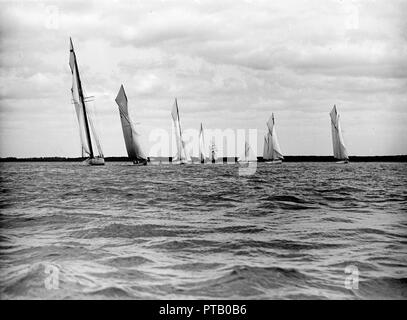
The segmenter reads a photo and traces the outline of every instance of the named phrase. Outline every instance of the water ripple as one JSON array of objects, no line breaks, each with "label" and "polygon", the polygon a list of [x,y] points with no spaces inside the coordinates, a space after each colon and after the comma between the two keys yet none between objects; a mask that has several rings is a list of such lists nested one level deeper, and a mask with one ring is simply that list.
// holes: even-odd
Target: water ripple
[{"label": "water ripple", "polygon": [[[285,163],[278,167],[260,163],[254,176],[238,177],[239,165],[169,165],[137,167],[122,163],[108,163],[102,168],[87,167],[76,163],[0,163],[0,174],[0,284],[0,298],[5,299],[176,299],[189,298],[212,299],[234,298],[239,299],[407,299],[407,218],[405,210],[407,202],[407,165],[400,163],[352,163],[345,166],[328,163]],[[357,268],[360,280],[358,288],[348,289],[344,285],[348,267]],[[53,270],[58,273],[58,289],[53,291],[46,287]]]}]

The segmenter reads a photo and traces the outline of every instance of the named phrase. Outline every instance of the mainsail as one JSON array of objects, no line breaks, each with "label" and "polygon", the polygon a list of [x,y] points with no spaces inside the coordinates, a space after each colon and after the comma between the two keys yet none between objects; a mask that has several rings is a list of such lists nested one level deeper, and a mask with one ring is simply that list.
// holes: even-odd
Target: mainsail
[{"label": "mainsail", "polygon": [[177,161],[181,161],[179,162],[184,163],[190,160],[188,156],[187,158],[185,147],[185,143],[182,137],[182,132],[179,114],[178,103],[177,105],[177,100],[175,97],[175,100],[171,114],[172,116],[175,132],[177,148],[177,152],[176,156],[174,160]]},{"label": "mainsail", "polygon": [[335,105],[334,106],[330,113],[331,121],[332,134],[333,148],[334,157],[341,160],[348,160],[348,154],[345,146],[340,123],[339,114]]},{"label": "mainsail", "polygon": [[263,155],[263,160],[270,160],[269,155],[269,134],[267,134],[269,133],[265,134],[264,138]]},{"label": "mainsail", "polygon": [[[272,114],[267,123],[268,130],[267,134],[267,138],[265,138],[265,144],[267,143],[267,148],[265,145],[264,150],[266,151],[266,156],[265,160],[280,160],[284,159],[278,140],[277,134],[276,132],[275,125],[274,114]],[[264,154],[263,157],[264,159]]]},{"label": "mainsail", "polygon": [[128,156],[132,161],[143,162],[147,161],[147,157],[142,147],[140,140],[140,134],[136,130],[134,125],[130,118],[128,111],[128,101],[123,85],[121,85],[120,89],[117,96],[115,100],[119,108],[119,110],[124,138]]},{"label": "mainsail", "polygon": [[99,157],[103,157],[102,150],[96,132],[95,127],[92,121],[87,104],[89,104],[85,101],[84,92],[80,77],[77,60],[73,45],[72,39],[70,39],[70,55],[69,64],[71,69],[72,75],[72,86],[71,91],[79,126],[80,136],[82,147],[82,154],[87,154],[91,159],[95,158],[93,145],[91,144],[93,139],[99,152]]},{"label": "mainsail", "polygon": [[205,149],[205,145],[204,136],[203,127],[202,123],[201,123],[199,135],[199,158],[201,163],[204,163],[206,158]]}]

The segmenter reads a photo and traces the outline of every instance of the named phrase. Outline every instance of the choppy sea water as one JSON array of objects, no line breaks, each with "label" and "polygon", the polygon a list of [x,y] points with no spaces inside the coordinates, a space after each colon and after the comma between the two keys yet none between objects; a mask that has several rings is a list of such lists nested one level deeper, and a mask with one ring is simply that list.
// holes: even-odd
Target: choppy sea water
[{"label": "choppy sea water", "polygon": [[330,163],[285,163],[281,165],[259,164],[253,176],[238,176],[238,165],[167,165],[139,167],[124,163],[108,163],[103,167],[90,167],[75,163],[1,163],[0,168],[0,299],[222,299],[388,299],[407,299],[407,163],[352,163],[345,165]]}]

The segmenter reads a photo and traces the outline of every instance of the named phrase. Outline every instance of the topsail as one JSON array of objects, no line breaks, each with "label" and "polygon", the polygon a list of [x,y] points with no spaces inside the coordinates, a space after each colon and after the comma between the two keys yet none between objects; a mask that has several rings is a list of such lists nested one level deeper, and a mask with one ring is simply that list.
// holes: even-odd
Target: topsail
[{"label": "topsail", "polygon": [[[73,46],[72,39],[70,39],[70,56],[69,63],[72,74],[72,86],[71,91],[79,126],[80,136],[82,147],[82,154],[87,154],[91,160],[90,164],[104,164],[103,154],[96,131],[85,96],[80,77],[76,56]],[[99,155],[95,158],[93,142],[95,144]]]},{"label": "topsail", "polygon": [[340,123],[339,114],[335,105],[334,106],[330,113],[332,134],[333,148],[334,157],[337,159],[342,160],[348,160],[348,154],[345,146]]},{"label": "topsail", "polygon": [[177,152],[176,156],[174,160],[183,163],[190,161],[189,156],[188,158],[186,152],[185,147],[185,143],[182,137],[182,132],[177,101],[175,97],[175,100],[171,114],[172,116],[175,131],[177,148]]},{"label": "topsail", "polygon": [[145,163],[147,161],[147,157],[142,147],[140,140],[140,134],[137,132],[128,112],[128,101],[123,85],[121,85],[120,89],[117,96],[115,100],[119,108],[119,110],[124,138],[128,156],[132,161],[137,162],[141,162]]}]

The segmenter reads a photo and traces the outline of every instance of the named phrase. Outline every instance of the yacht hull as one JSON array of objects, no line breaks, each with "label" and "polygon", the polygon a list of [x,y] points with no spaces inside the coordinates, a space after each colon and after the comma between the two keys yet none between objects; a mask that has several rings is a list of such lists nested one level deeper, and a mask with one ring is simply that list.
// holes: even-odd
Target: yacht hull
[{"label": "yacht hull", "polygon": [[86,160],[85,159],[85,163],[88,165],[97,166],[105,165],[105,161],[104,158],[98,157],[94,158],[90,158]]},{"label": "yacht hull", "polygon": [[147,161],[140,161],[142,162],[138,161],[133,161],[133,165],[136,166],[145,166],[147,165]]},{"label": "yacht hull", "polygon": [[281,160],[275,160],[271,161],[265,161],[266,163],[271,165],[278,164],[282,164],[283,161]]}]

